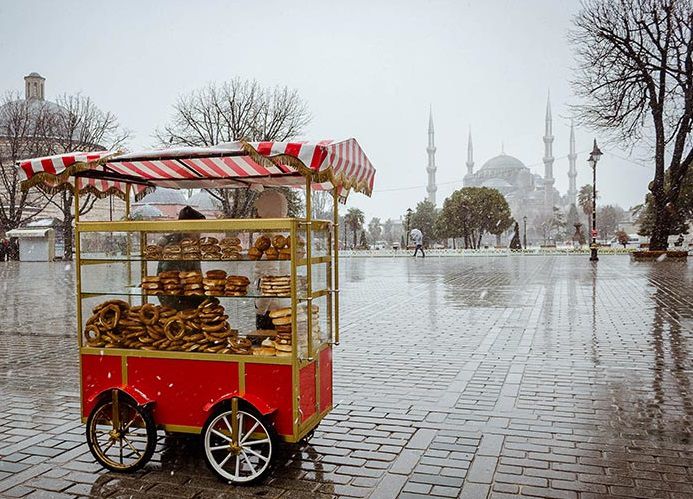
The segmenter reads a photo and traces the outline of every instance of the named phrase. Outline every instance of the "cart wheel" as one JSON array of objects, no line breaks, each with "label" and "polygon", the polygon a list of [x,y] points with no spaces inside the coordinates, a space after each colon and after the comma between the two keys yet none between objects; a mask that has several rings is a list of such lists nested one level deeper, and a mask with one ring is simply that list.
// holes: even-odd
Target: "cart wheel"
[{"label": "cart wheel", "polygon": [[87,421],[87,441],[90,451],[98,462],[111,471],[122,472],[133,472],[145,465],[153,455],[156,445],[156,427],[149,411],[142,409],[127,397],[121,397],[114,389],[112,397],[102,399],[93,409]]},{"label": "cart wheel", "polygon": [[[238,402],[235,398],[229,406],[224,407],[212,415],[204,426],[202,434],[206,460],[211,469],[223,480],[240,484],[249,484],[261,480],[269,470],[276,447],[276,438],[272,427],[255,409],[244,404],[239,407]],[[234,425],[234,411],[236,416]]]}]

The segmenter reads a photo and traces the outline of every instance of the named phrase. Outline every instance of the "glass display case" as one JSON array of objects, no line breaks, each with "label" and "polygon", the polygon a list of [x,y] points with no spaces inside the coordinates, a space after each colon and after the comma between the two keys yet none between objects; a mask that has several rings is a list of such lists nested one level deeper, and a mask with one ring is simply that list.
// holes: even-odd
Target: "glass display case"
[{"label": "glass display case", "polygon": [[[151,353],[178,352],[193,355],[249,355],[289,363],[293,357],[300,361],[311,360],[319,350],[333,341],[332,224],[326,221],[307,221],[300,219],[80,222],[77,233],[77,258],[79,306],[80,347],[87,352],[93,349],[139,350]],[[308,248],[305,240],[313,242]]]}]

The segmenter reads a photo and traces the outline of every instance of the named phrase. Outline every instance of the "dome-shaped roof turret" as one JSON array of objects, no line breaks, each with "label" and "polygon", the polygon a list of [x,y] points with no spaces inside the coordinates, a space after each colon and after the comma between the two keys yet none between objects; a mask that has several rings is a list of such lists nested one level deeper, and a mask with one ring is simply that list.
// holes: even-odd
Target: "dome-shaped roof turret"
[{"label": "dome-shaped roof turret", "polygon": [[143,198],[137,205],[143,205],[147,204],[152,205],[162,204],[167,205],[187,205],[188,202],[182,192],[176,189],[158,188],[156,190]]},{"label": "dome-shaped roof turret", "polygon": [[504,171],[523,169],[527,168],[520,160],[512,156],[504,154],[502,154],[488,160],[484,164],[481,168],[481,170],[506,170]]}]

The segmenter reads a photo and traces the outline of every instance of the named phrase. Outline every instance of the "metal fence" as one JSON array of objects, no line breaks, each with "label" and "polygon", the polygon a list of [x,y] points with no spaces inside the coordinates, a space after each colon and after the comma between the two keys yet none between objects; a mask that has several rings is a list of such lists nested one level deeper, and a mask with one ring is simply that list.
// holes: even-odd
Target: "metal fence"
[{"label": "metal fence", "polygon": [[[589,255],[590,251],[589,247],[574,248],[572,247],[559,247],[555,248],[531,248],[519,250],[511,250],[507,248],[459,249],[425,249],[426,257],[489,257],[525,255]],[[403,250],[384,249],[380,250],[340,250],[339,257],[411,257],[413,250]],[[599,249],[599,254],[608,255],[626,255],[631,253],[638,248],[626,248],[604,247]]]}]

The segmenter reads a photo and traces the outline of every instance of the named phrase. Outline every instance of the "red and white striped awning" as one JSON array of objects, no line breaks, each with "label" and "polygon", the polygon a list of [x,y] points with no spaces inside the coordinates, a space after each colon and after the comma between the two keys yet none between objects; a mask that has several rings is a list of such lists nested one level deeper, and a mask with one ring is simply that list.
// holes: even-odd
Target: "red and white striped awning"
[{"label": "red and white striped awning", "polygon": [[[232,142],[210,147],[190,147],[121,154],[110,151],[94,153],[79,153],[20,161],[19,168],[24,177],[23,188],[41,184],[52,187],[65,181],[67,176],[72,175],[88,179],[92,189],[101,192],[110,189],[120,190],[126,184],[137,184],[145,187],[196,188],[248,187],[254,184],[269,186],[305,186],[307,177],[311,179],[312,188],[330,190],[337,187],[339,191],[352,190],[370,195],[374,183],[375,169],[355,139],[341,141],[299,142]],[[114,184],[100,184],[91,180],[107,181]]]}]

